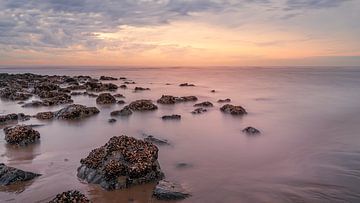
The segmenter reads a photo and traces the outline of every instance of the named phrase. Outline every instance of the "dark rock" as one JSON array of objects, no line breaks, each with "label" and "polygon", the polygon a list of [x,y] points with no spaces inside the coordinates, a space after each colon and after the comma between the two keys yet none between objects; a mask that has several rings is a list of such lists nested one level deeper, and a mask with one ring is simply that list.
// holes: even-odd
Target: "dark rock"
[{"label": "dark rock", "polygon": [[118,100],[117,103],[118,104],[120,105],[125,104],[125,101],[123,100]]},{"label": "dark rock", "polygon": [[74,101],[71,98],[71,96],[66,94],[62,94],[64,95],[54,96],[56,97],[47,98],[42,100],[43,106],[51,106],[65,104],[71,103]]},{"label": "dark rock", "polygon": [[250,127],[247,127],[241,131],[249,135],[256,135],[261,133],[259,130],[253,127],[249,126]]},{"label": "dark rock", "polygon": [[92,150],[86,158],[80,161],[81,165],[78,169],[77,176],[89,183],[98,184],[103,188],[107,190],[126,188],[134,185],[157,181],[163,178],[163,173],[161,172],[159,164],[157,160],[158,156],[158,148],[151,143],[123,135],[121,136],[114,136],[102,147]]},{"label": "dark rock", "polygon": [[165,104],[173,104],[181,102],[196,101],[197,101],[197,97],[193,96],[189,96],[177,97],[169,95],[162,95],[162,97],[156,101],[158,102],[156,103]]},{"label": "dark rock", "polygon": [[114,94],[113,96],[117,98],[125,98],[125,96],[121,94]]},{"label": "dark rock", "polygon": [[137,91],[151,90],[150,89],[150,88],[137,87],[136,86],[134,90]]},{"label": "dark rock", "polygon": [[215,93],[216,91],[215,90],[211,90],[211,93]]},{"label": "dark rock", "polygon": [[195,86],[194,84],[187,83],[183,83],[178,86],[184,87]]},{"label": "dark rock", "polygon": [[17,114],[13,113],[12,114],[2,115],[0,115],[0,125],[4,125],[15,122],[19,121],[23,121],[31,119],[30,118],[30,116],[23,114],[25,113],[21,113]]},{"label": "dark rock", "polygon": [[193,102],[198,100],[199,99],[195,96],[182,96],[184,97],[176,98],[176,102]]},{"label": "dark rock", "polygon": [[56,195],[57,196],[48,203],[86,203],[90,202],[90,201],[85,195],[80,192],[76,190],[69,190],[71,191],[64,192],[60,194]]},{"label": "dark rock", "polygon": [[107,76],[102,76],[101,75],[100,80],[118,80],[118,79],[113,77]]},{"label": "dark rock", "polygon": [[108,119],[109,124],[110,123],[113,123],[117,121],[116,119],[112,118]]},{"label": "dark rock", "polygon": [[149,135],[145,138],[144,139],[145,141],[158,145],[170,145],[168,141],[165,139],[161,139],[153,137],[155,136]]},{"label": "dark rock", "polygon": [[86,94],[90,97],[98,97],[99,95],[92,93],[88,93]]},{"label": "dark rock", "polygon": [[17,126],[4,128],[5,138],[6,142],[13,145],[19,145],[21,146],[29,144],[36,142],[40,139],[40,133],[37,131],[32,129],[32,127],[24,125],[15,125]]},{"label": "dark rock", "polygon": [[246,110],[241,106],[236,106],[229,104],[227,104],[223,106],[220,109],[222,112],[231,114],[232,115],[243,115],[247,114]]},{"label": "dark rock", "polygon": [[116,103],[116,100],[114,96],[113,96],[109,93],[102,93],[97,97],[96,102],[98,104],[112,104]]},{"label": "dark rock", "polygon": [[35,119],[36,118],[40,120],[49,120],[54,118],[55,117],[55,113],[48,111],[50,112],[40,112],[35,115]]},{"label": "dark rock", "polygon": [[74,96],[84,95],[84,92],[70,92],[72,93],[69,95]]},{"label": "dark rock", "polygon": [[92,116],[98,114],[100,111],[95,107],[87,107],[83,105],[76,104],[72,104],[56,112],[55,113],[55,118],[60,119],[69,120],[80,119]]},{"label": "dark rock", "polygon": [[126,105],[123,109],[116,111],[111,112],[110,115],[113,116],[130,116],[132,113],[131,109],[127,106]]},{"label": "dark rock", "polygon": [[171,181],[163,180],[161,181],[159,181],[159,182],[155,188],[153,194],[157,199],[162,200],[177,200],[184,199],[190,196],[190,193],[186,190],[179,184],[170,182]]},{"label": "dark rock", "polygon": [[38,174],[21,170],[19,169],[7,166],[3,163],[0,163],[0,186],[5,186],[13,184],[17,182],[19,182],[31,180],[36,177],[40,176],[40,174]]},{"label": "dark rock", "polygon": [[192,164],[185,163],[181,162],[183,163],[178,163],[176,164],[176,168],[181,169],[189,168],[192,167]]},{"label": "dark rock", "polygon": [[201,114],[207,112],[207,109],[201,107],[199,108],[194,109],[191,113],[194,114]]},{"label": "dark rock", "polygon": [[128,87],[124,84],[119,86],[121,89],[126,89]]},{"label": "dark rock", "polygon": [[199,103],[198,103],[193,106],[195,107],[213,107],[213,104],[211,102],[207,101]]},{"label": "dark rock", "polygon": [[29,99],[32,95],[32,94],[25,92],[22,91],[22,89],[15,88],[11,88],[8,87],[0,89],[0,98],[7,99],[15,101],[21,100],[25,100]]},{"label": "dark rock", "polygon": [[86,84],[85,82],[86,89],[90,91],[100,92],[103,91],[114,91],[118,89],[118,86],[114,84],[110,83],[105,83],[91,82],[87,82]]},{"label": "dark rock", "polygon": [[126,80],[128,78],[124,77],[121,77],[118,79],[122,80]]},{"label": "dark rock", "polygon": [[219,98],[218,103],[227,103],[231,102],[231,99],[227,98],[228,99],[220,99]]},{"label": "dark rock", "polygon": [[181,115],[174,114],[172,115],[166,115],[162,116],[162,119],[165,120],[180,120],[181,119]]},{"label": "dark rock", "polygon": [[137,84],[133,81],[126,81],[122,84]]},{"label": "dark rock", "polygon": [[153,104],[151,100],[137,100],[135,101],[134,101],[129,104],[129,108],[134,111],[149,111],[158,109],[158,107],[154,104]]}]

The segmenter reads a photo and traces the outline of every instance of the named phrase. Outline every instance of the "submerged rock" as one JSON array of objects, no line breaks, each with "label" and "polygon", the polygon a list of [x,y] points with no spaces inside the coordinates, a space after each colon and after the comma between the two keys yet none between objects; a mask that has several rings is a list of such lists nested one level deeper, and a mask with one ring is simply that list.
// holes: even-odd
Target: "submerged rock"
[{"label": "submerged rock", "polygon": [[121,94],[114,94],[113,96],[117,98],[125,98],[125,96]]},{"label": "submerged rock", "polygon": [[40,176],[40,174],[38,174],[21,170],[19,169],[7,166],[3,163],[0,163],[0,186],[5,186],[13,184],[17,182],[19,182],[31,180],[36,177]]},{"label": "submerged rock", "polygon": [[194,84],[188,83],[183,83],[178,86],[184,87],[195,86]]},{"label": "submerged rock", "polygon": [[17,114],[13,113],[12,114],[2,115],[0,115],[0,125],[3,125],[19,121],[20,119],[20,121],[29,120],[30,118],[30,116],[23,114],[25,113],[21,113]]},{"label": "submerged rock", "polygon": [[35,115],[35,119],[36,118],[40,120],[49,120],[54,118],[55,117],[55,113],[53,112],[47,111],[49,112],[40,112]]},{"label": "submerged rock", "polygon": [[165,120],[180,120],[181,119],[181,115],[175,114],[171,115],[166,115],[162,116],[162,119]]},{"label": "submerged rock", "polygon": [[221,103],[227,103],[231,102],[231,99],[227,98],[228,99],[220,99],[216,102]]},{"label": "submerged rock", "polygon": [[17,88],[13,88],[8,87],[0,89],[0,98],[7,99],[15,101],[21,100],[25,100],[29,99],[32,95],[32,94],[25,92],[22,91],[24,90]]},{"label": "submerged rock", "polygon": [[246,110],[241,106],[236,106],[229,104],[227,104],[223,106],[220,109],[222,112],[231,114],[232,115],[243,115],[247,114]]},{"label": "submerged rock", "polygon": [[211,90],[211,93],[215,93],[217,91],[215,90]]},{"label": "submerged rock", "polygon": [[150,88],[137,87],[136,86],[134,90],[137,91],[151,90],[150,89]]},{"label": "submerged rock", "polygon": [[176,166],[176,168],[181,169],[189,168],[193,166],[192,164],[181,162],[182,163],[177,163]]},{"label": "submerged rock", "polygon": [[127,103],[123,100],[118,100],[116,103],[120,105]]},{"label": "submerged rock", "polygon": [[213,104],[211,102],[207,101],[199,103],[198,103],[193,106],[195,107],[213,107]]},{"label": "submerged rock", "polygon": [[114,96],[113,96],[109,93],[102,93],[97,97],[96,102],[98,104],[112,104],[116,103],[116,100]]},{"label": "submerged rock", "polygon": [[190,193],[186,190],[179,184],[170,182],[170,181],[165,180],[161,180],[157,185],[154,190],[153,195],[154,196],[158,199],[161,200],[177,200],[184,199],[190,196]]},{"label": "submerged rock", "polygon": [[128,87],[124,84],[123,84],[119,86],[121,89],[126,89]]},{"label": "submerged rock", "polygon": [[32,128],[32,127],[24,125],[15,125],[17,126],[4,128],[5,138],[6,142],[13,145],[18,145],[22,146],[37,142],[40,138],[40,133]]},{"label": "submerged rock", "polygon": [[85,196],[85,195],[80,192],[76,190],[69,190],[71,191],[67,191],[60,194],[56,195],[57,196],[48,203],[87,203],[91,201]]},{"label": "submerged rock", "polygon": [[102,76],[101,75],[100,80],[118,80],[118,78],[107,76]]},{"label": "submerged rock", "polygon": [[167,141],[169,140],[164,139],[160,139],[155,137],[152,135],[147,135],[147,137],[143,139],[146,141],[157,145],[169,145],[171,144]]},{"label": "submerged rock", "polygon": [[21,106],[22,107],[26,108],[27,107],[37,107],[44,106],[43,102],[38,100],[33,100],[33,101],[26,103]]},{"label": "submerged rock", "polygon": [[115,111],[113,111],[109,114],[112,116],[130,116],[132,113],[131,109],[127,106],[126,105],[123,109]]},{"label": "submerged rock", "polygon": [[116,119],[112,118],[108,119],[109,124],[110,123],[113,123],[117,121]]},{"label": "submerged rock", "polygon": [[199,108],[194,109],[191,113],[194,114],[201,114],[207,112],[207,109],[201,107]]},{"label": "submerged rock", "polygon": [[123,135],[121,136],[114,136],[102,147],[92,150],[85,159],[81,159],[80,163],[82,164],[78,169],[77,176],[89,183],[98,184],[103,188],[107,190],[126,188],[138,184],[157,181],[163,178],[163,173],[161,172],[159,164],[157,160],[158,156],[158,148],[151,143]]},{"label": "submerged rock", "polygon": [[162,97],[156,101],[158,102],[156,103],[165,104],[173,104],[183,102],[193,101],[197,101],[198,100],[197,97],[193,96],[189,96],[177,97],[169,95],[162,95]]},{"label": "submerged rock", "polygon": [[158,107],[154,104],[153,104],[151,100],[137,100],[135,101],[134,101],[129,104],[129,108],[134,111],[150,111],[158,109]]},{"label": "submerged rock", "polygon": [[249,135],[256,135],[261,133],[259,130],[253,127],[249,126],[250,127],[247,127],[241,131]]},{"label": "submerged rock", "polygon": [[83,105],[76,104],[72,104],[56,112],[55,113],[55,118],[59,119],[68,120],[80,119],[92,116],[98,114],[100,111],[95,107],[87,107]]}]

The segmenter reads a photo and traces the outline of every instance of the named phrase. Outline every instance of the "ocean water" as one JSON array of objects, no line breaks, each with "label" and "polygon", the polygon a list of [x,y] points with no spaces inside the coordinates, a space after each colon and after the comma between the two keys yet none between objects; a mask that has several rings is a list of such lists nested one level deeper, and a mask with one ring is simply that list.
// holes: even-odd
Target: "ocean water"
[{"label": "ocean water", "polygon": [[[301,67],[187,68],[126,68],[76,67],[42,68],[0,68],[0,72],[17,73],[28,72],[42,74],[79,75],[125,77],[136,81],[136,85],[130,85],[128,90],[119,89],[116,93],[124,94],[127,103],[137,99],[150,99],[155,101],[164,94],[179,96],[195,95],[200,101],[209,101],[216,105],[203,114],[195,115],[190,113],[194,108],[192,102],[173,105],[160,105],[158,111],[142,113],[136,112],[128,118],[117,118],[117,123],[109,124],[110,111],[122,109],[122,105],[97,106],[95,99],[85,96],[72,96],[74,103],[98,107],[101,111],[99,115],[79,121],[69,122],[55,120],[47,122],[32,119],[26,124],[45,124],[36,128],[42,134],[40,143],[22,148],[11,147],[5,143],[3,130],[0,131],[0,162],[25,170],[41,173],[42,176],[26,183],[0,189],[0,202],[46,202],[57,194],[74,188],[86,194],[93,202],[160,202],[151,197],[154,184],[142,185],[123,190],[105,191],[98,186],[82,182],[76,178],[76,170],[80,165],[80,159],[86,157],[91,150],[104,144],[112,137],[124,134],[142,139],[144,133],[169,140],[172,145],[159,147],[159,161],[167,179],[183,184],[192,193],[191,197],[180,202],[356,202],[360,202],[360,67]],[[23,108],[15,102],[4,101],[0,100],[0,114],[21,113],[32,115],[40,111],[57,110],[64,106],[33,108]],[[231,104],[241,105],[248,111],[248,115],[236,117],[224,114],[218,109],[222,106],[215,101],[227,98],[231,98]],[[247,136],[240,131],[247,126],[257,127],[263,133],[259,136]],[[162,121],[161,116],[168,114],[182,114],[181,121]],[[149,87],[152,91],[133,92],[134,86]],[[196,87],[178,87],[183,82],[194,83]],[[175,166],[179,163],[189,163],[190,167],[180,169]],[[122,81],[110,81],[120,85]],[[210,93],[213,88],[216,92]]]}]

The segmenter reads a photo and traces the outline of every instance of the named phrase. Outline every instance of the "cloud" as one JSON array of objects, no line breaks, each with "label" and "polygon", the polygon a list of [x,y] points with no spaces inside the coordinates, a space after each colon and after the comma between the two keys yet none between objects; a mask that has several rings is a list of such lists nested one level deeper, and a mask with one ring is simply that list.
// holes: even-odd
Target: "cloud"
[{"label": "cloud", "polygon": [[346,2],[350,1],[352,0],[287,0],[286,5],[286,10],[308,9],[319,9],[326,8],[337,7]]}]

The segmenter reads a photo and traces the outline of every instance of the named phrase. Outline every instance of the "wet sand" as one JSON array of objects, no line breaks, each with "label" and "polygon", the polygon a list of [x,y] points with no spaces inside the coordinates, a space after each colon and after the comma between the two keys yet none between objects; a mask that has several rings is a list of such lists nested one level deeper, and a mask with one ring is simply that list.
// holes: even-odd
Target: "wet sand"
[{"label": "wet sand", "polygon": [[[0,200],[12,202],[44,202],[53,198],[56,194],[72,189],[76,189],[82,192],[95,202],[161,202],[151,197],[154,184],[142,185],[123,190],[105,191],[98,186],[81,182],[76,176],[76,170],[80,165],[80,159],[86,157],[91,150],[104,144],[112,137],[123,134],[143,139],[143,133],[150,134],[170,141],[171,146],[159,146],[159,161],[167,179],[184,184],[191,192],[193,196],[181,202],[360,202],[359,176],[360,160],[359,148],[360,96],[360,70],[355,68],[340,69],[328,68],[245,68],[199,69],[195,68],[145,69],[140,68],[104,69],[97,68],[83,69],[76,68],[34,69],[0,69],[0,72],[29,72],[42,74],[89,75],[98,78],[102,75],[117,77],[126,77],[138,83],[129,85],[127,90],[119,89],[114,93],[124,94],[126,105],[137,99],[150,99],[155,101],[165,94],[180,96],[194,95],[199,98],[198,102],[209,101],[215,105],[209,111],[199,115],[192,115],[194,102],[181,103],[173,105],[158,105],[159,109],[152,112],[136,112],[128,118],[117,118],[117,122],[109,124],[110,111],[122,109],[123,105],[97,105],[94,98],[81,95],[72,97],[74,103],[98,107],[101,112],[96,116],[78,121],[40,121],[34,118],[22,123],[29,124],[45,124],[36,128],[41,134],[40,143],[21,148],[6,145],[3,131],[0,132],[0,162],[25,170],[44,174],[32,181],[0,189]],[[0,114],[24,113],[32,115],[40,111],[57,110],[67,105],[33,108],[23,108],[16,102],[0,100]],[[248,115],[236,117],[222,113],[219,109],[222,105],[215,101],[231,97],[231,104],[242,105],[248,111]],[[262,131],[261,136],[250,137],[240,131],[247,126],[253,126]],[[181,114],[181,120],[164,121],[160,117],[172,114]],[[132,92],[136,86],[149,87],[150,91]],[[196,87],[179,87],[179,83],[194,83]],[[192,167],[176,168],[177,163],[189,163]],[[102,81],[121,85],[122,81]]]}]

